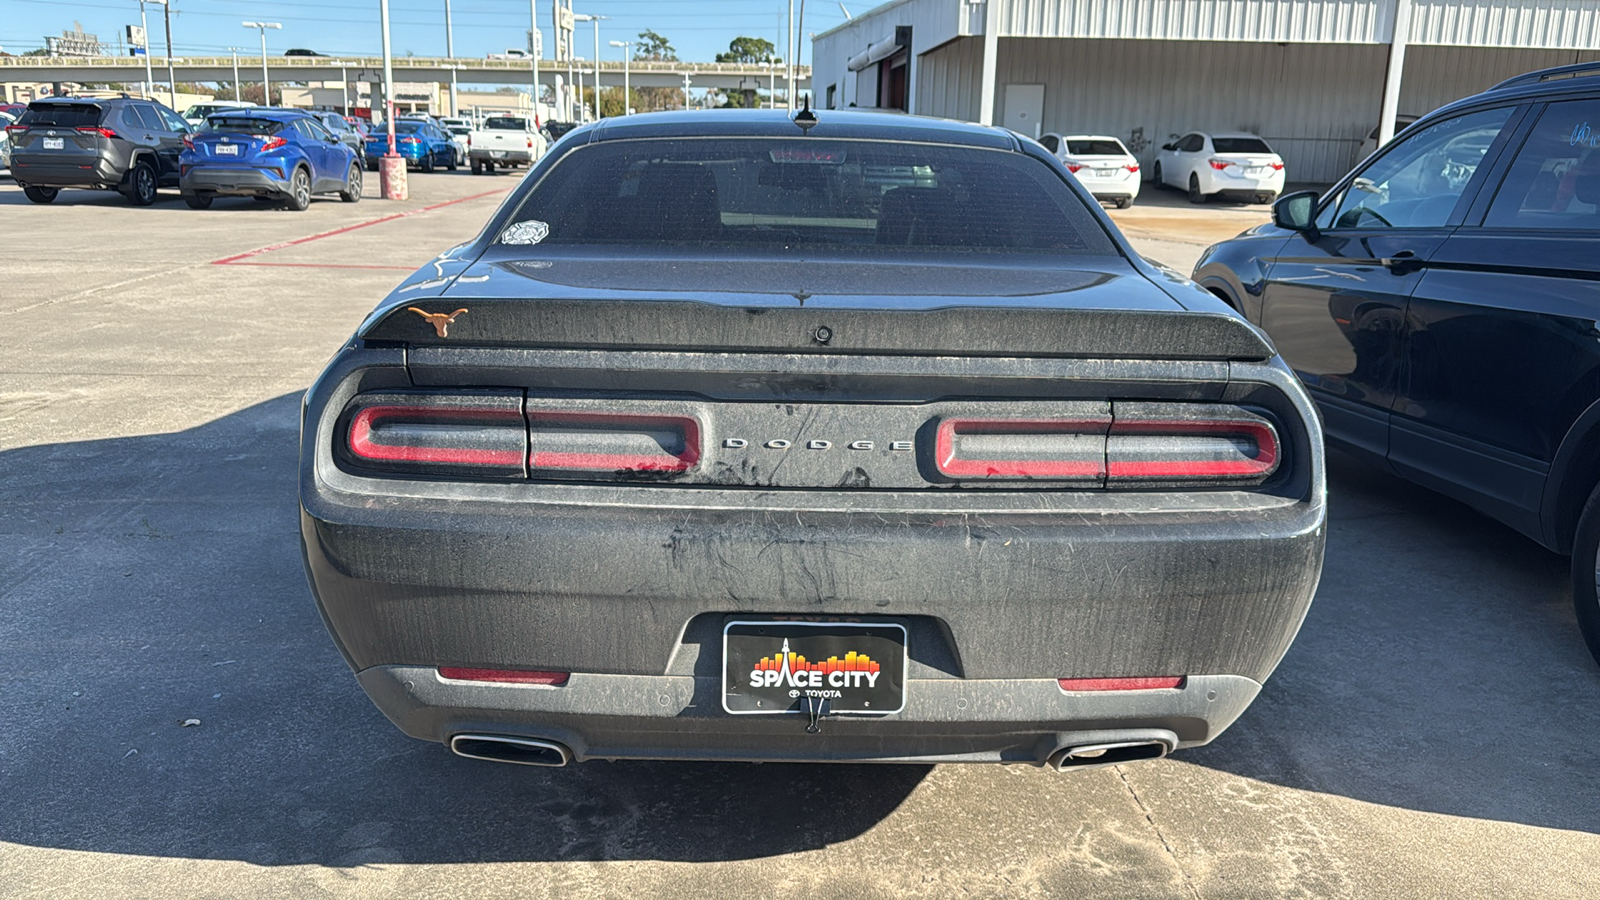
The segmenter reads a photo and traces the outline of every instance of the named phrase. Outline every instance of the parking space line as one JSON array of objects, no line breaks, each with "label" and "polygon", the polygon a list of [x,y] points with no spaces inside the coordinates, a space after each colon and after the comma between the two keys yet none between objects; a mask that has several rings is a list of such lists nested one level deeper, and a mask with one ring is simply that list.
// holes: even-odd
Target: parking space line
[{"label": "parking space line", "polygon": [[271,245],[226,258],[212,261],[211,265],[276,265],[321,268],[394,268],[411,270],[416,267],[404,266],[369,266],[306,264],[246,263],[242,261],[271,252],[342,234],[368,227],[443,208],[460,203],[506,193],[509,188],[471,195],[416,209],[398,213],[324,232]]}]

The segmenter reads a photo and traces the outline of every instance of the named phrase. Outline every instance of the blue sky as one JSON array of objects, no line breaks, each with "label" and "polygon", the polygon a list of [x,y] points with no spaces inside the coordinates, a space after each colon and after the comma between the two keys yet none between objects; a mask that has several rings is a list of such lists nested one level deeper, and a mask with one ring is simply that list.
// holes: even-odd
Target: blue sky
[{"label": "blue sky", "polygon": [[[267,31],[268,53],[277,54],[288,48],[308,48],[325,54],[376,55],[381,51],[377,0],[173,0],[173,55],[226,54],[229,46],[259,55],[259,34],[240,25],[246,19],[282,22],[282,31]],[[765,37],[783,49],[779,33],[789,0],[575,0],[575,12],[611,16],[601,24],[602,59],[620,59],[621,49],[605,46],[610,39],[629,39],[647,27],[667,37],[684,60],[709,61],[739,35]],[[114,43],[127,25],[140,23],[138,0],[0,0],[0,47],[13,54],[43,46],[45,34],[58,34],[76,21],[102,41]],[[529,12],[529,0],[451,0],[455,55],[477,57],[524,44]],[[444,0],[390,0],[393,50],[397,55],[444,56]],[[845,21],[845,15],[835,0],[807,0],[804,33],[818,33]],[[151,38],[156,53],[164,48],[159,6],[147,6]],[[549,47],[552,0],[537,0],[540,28]],[[579,23],[578,38],[579,55],[592,56],[591,25]],[[882,0],[845,0],[850,13],[859,15]],[[809,41],[800,62],[810,63]]]}]

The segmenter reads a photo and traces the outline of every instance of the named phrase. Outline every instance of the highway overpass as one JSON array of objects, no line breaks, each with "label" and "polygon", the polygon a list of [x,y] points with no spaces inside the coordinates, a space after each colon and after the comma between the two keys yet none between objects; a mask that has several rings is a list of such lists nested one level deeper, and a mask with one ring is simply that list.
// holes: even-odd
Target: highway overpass
[{"label": "highway overpass", "polygon": [[[130,57],[0,57],[0,82],[138,83],[144,80],[144,60]],[[686,73],[692,88],[717,88],[725,91],[759,87],[766,90],[774,74],[779,90],[785,88],[783,67],[768,68],[765,64],[742,64],[633,61],[629,70],[632,87],[683,87]],[[527,85],[531,68],[527,60],[404,57],[391,60],[396,83],[451,83],[453,72],[456,84]],[[272,83],[361,81],[381,82],[382,59],[373,57],[268,57],[267,63]],[[173,58],[174,75],[179,82],[233,82],[235,59],[231,56]],[[239,77],[244,84],[257,82],[261,68],[260,56],[238,57]],[[624,69],[622,61],[603,61],[600,76],[604,86],[622,86]],[[553,86],[556,75],[566,76],[567,67],[547,60],[540,61],[540,84]],[[163,56],[150,58],[157,82],[165,83],[167,62]],[[810,90],[810,67],[800,67],[795,86],[802,92]],[[581,63],[586,87],[593,82],[593,63]]]}]

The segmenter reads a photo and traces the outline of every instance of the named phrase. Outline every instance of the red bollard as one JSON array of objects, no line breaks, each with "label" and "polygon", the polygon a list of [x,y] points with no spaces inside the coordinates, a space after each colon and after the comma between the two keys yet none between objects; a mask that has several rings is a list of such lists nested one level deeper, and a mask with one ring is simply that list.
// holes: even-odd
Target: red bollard
[{"label": "red bollard", "polygon": [[396,155],[387,155],[380,158],[380,172],[381,198],[389,200],[408,200],[407,164],[403,157]]}]

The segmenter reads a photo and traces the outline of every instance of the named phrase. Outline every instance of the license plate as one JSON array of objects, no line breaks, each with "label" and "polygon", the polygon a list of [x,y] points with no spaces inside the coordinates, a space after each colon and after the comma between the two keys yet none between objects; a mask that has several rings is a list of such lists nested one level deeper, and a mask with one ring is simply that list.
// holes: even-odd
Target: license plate
[{"label": "license plate", "polygon": [[1259,177],[1265,173],[1265,167],[1248,167],[1246,170],[1246,175],[1254,177]]},{"label": "license plate", "polygon": [[1115,175],[1117,171],[1115,168],[1108,168],[1106,169],[1096,169],[1095,171],[1097,175],[1104,177],[1110,177]]},{"label": "license plate", "polygon": [[824,713],[891,714],[904,710],[907,630],[896,623],[814,623],[773,620],[729,621],[724,628],[724,673],[723,708],[730,714],[805,714],[816,708]]},{"label": "license plate", "polygon": [[222,156],[239,156],[239,145],[229,144],[223,144],[219,145],[215,145],[214,149],[217,155]]},{"label": "license plate", "polygon": [[491,151],[491,158],[499,159],[504,157],[506,155],[506,151],[500,151]]},{"label": "license plate", "polygon": [[56,137],[57,138],[46,137],[42,139],[43,145],[43,149],[52,150],[64,149],[64,138]]}]

